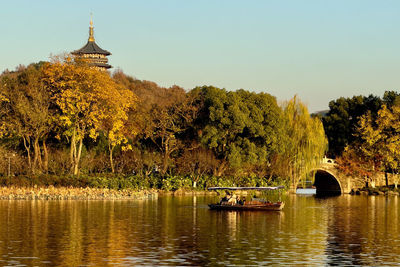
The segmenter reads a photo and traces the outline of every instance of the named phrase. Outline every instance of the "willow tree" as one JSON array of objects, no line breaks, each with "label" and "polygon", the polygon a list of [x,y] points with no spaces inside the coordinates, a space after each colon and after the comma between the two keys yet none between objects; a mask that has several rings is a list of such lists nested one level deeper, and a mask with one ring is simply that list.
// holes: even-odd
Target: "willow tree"
[{"label": "willow tree", "polygon": [[323,157],[327,150],[327,141],[322,123],[318,118],[311,117],[306,106],[295,96],[295,97],[283,105],[283,112],[284,120],[286,129],[281,153],[279,156],[279,161],[285,164],[284,171],[290,180],[290,186],[292,190],[295,190],[300,180],[306,181],[305,180],[319,165]]}]

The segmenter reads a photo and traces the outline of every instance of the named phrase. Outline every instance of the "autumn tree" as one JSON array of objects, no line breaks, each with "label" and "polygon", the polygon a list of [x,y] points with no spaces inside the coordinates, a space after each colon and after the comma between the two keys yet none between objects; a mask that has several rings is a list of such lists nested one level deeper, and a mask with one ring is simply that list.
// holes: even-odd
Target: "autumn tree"
[{"label": "autumn tree", "polygon": [[202,176],[207,175],[212,175],[215,168],[218,162],[211,150],[195,145],[190,149],[185,149],[182,155],[178,158],[177,162],[178,168],[181,174],[185,175],[189,175],[193,183],[193,187],[196,188],[198,182]]},{"label": "autumn tree", "polygon": [[[377,166],[376,171],[380,170],[386,172],[390,171],[397,172],[400,166],[400,105],[393,105],[390,110],[385,104],[379,111],[376,119],[373,119],[370,113],[363,116],[360,120],[358,130],[358,135],[362,140],[361,149],[365,158],[375,162],[373,166]],[[386,178],[386,186],[388,182]]]},{"label": "autumn tree", "polygon": [[150,145],[145,140],[149,140],[156,150],[162,154],[162,162],[160,172],[165,174],[171,164],[171,155],[179,150],[182,146],[181,136],[189,129],[196,114],[196,108],[192,103],[193,99],[187,94],[183,88],[176,86],[168,88],[161,87],[152,82],[144,81],[140,81],[125,75],[121,72],[117,72],[114,77],[119,83],[123,84],[132,90],[138,98],[138,104],[136,109],[131,116],[131,122],[134,127],[138,129],[138,136],[148,150]]},{"label": "autumn tree", "polygon": [[126,120],[126,111],[134,105],[135,98],[132,92],[123,90],[118,83],[113,80],[107,72],[99,71],[82,63],[73,61],[68,57],[64,60],[58,60],[44,65],[44,81],[48,89],[51,93],[54,106],[58,111],[55,119],[64,130],[63,134],[70,140],[70,153],[71,169],[73,174],[77,175],[79,171],[79,164],[82,152],[83,140],[86,136],[95,140],[101,130],[105,130],[109,141],[110,162],[113,169],[112,155],[113,149],[116,145],[124,142],[124,132],[123,127]]},{"label": "autumn tree", "polygon": [[366,183],[373,185],[374,181],[371,180],[374,172],[380,168],[381,160],[377,154],[375,157],[370,157],[363,153],[362,148],[362,144],[358,143],[354,143],[346,147],[341,156],[336,158],[336,166],[340,172],[351,177],[355,179],[361,180],[361,182]]},{"label": "autumn tree", "polygon": [[[3,93],[3,91],[4,89],[0,87],[0,138],[2,138],[6,133],[7,135],[7,123],[6,125],[8,110],[9,112],[9,105],[8,107],[9,100]],[[2,83],[0,83],[0,86],[2,86]]]},{"label": "autumn tree", "polygon": [[[43,63],[33,64],[27,67],[21,66],[17,71],[4,73],[1,77],[1,83],[0,88],[3,98],[2,105],[2,109],[6,111],[3,117],[2,126],[3,130],[10,136],[17,136],[22,139],[26,152],[28,161],[28,165],[32,172],[43,170],[47,172],[48,160],[48,153],[46,143],[47,137],[52,128],[52,117],[49,110],[50,100],[49,92],[46,89],[42,79],[42,67]],[[32,149],[33,151],[33,162],[32,159]],[[42,153],[44,158],[42,160]]]},{"label": "autumn tree", "polygon": [[131,137],[135,135],[137,131],[133,125],[129,123],[129,112],[134,109],[136,102],[136,98],[132,91],[126,89],[114,83],[108,86],[113,86],[115,90],[110,90],[110,87],[102,94],[100,103],[103,109],[103,116],[100,121],[101,123],[100,129],[104,132],[107,138],[110,163],[112,173],[115,173],[114,167],[113,152],[116,146],[122,146],[122,150],[132,149],[131,145],[128,142],[128,137]]}]

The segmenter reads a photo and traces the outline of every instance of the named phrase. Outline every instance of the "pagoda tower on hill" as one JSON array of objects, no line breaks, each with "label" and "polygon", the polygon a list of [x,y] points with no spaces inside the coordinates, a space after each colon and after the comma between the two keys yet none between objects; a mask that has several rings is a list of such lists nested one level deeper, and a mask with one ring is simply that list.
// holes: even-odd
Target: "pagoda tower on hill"
[{"label": "pagoda tower on hill", "polygon": [[93,21],[91,18],[90,22],[89,33],[89,37],[88,41],[85,46],[84,46],[78,50],[73,51],[72,54],[86,62],[91,66],[97,69],[102,70],[106,70],[112,67],[112,66],[108,64],[108,60],[107,56],[112,55],[109,51],[101,49],[95,42],[94,33]]}]

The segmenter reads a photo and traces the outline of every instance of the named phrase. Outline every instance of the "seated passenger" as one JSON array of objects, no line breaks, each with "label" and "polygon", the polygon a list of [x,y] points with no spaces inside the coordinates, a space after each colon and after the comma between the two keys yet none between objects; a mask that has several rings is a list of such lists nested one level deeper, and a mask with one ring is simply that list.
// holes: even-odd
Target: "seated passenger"
[{"label": "seated passenger", "polygon": [[237,203],[237,199],[236,195],[233,195],[228,201],[229,204],[234,205]]},{"label": "seated passenger", "polygon": [[220,202],[220,204],[228,204],[230,199],[231,199],[231,198],[230,194],[226,194],[225,197],[222,198]]},{"label": "seated passenger", "polygon": [[241,205],[244,205],[244,202],[240,197],[239,195],[237,198],[237,203]]}]

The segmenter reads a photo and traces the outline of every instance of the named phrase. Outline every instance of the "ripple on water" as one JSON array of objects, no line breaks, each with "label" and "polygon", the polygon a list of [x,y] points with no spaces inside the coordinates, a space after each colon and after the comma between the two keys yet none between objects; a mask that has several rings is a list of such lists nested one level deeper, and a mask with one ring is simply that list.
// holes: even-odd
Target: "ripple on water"
[{"label": "ripple on water", "polygon": [[294,265],[370,265],[389,266],[398,264],[400,252],[400,208],[396,199],[353,197],[345,196],[323,199],[308,197],[289,196],[286,200],[286,207],[281,213],[247,212],[211,212],[205,204],[216,200],[208,197],[196,197],[195,203],[192,197],[162,197],[144,202],[126,201],[50,201],[0,202],[0,225],[8,225],[0,228],[0,265],[41,265],[45,264],[72,265],[88,265],[92,266],[108,264],[141,265]]}]

